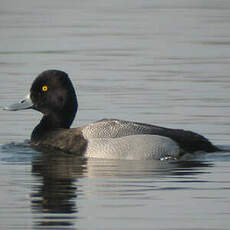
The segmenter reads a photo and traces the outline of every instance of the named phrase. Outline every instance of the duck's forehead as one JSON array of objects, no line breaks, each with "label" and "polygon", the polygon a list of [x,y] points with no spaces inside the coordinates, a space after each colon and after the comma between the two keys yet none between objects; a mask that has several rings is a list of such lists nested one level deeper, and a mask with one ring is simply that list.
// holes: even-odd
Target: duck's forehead
[{"label": "duck's forehead", "polygon": [[31,89],[32,90],[39,90],[45,85],[46,85],[53,88],[58,87],[61,85],[60,79],[56,77],[49,77],[39,76],[41,77],[37,77],[32,84]]},{"label": "duck's forehead", "polygon": [[40,89],[43,85],[47,85],[49,81],[47,80],[49,79],[38,78],[40,77],[36,78],[32,84],[31,89],[31,90],[35,90]]}]

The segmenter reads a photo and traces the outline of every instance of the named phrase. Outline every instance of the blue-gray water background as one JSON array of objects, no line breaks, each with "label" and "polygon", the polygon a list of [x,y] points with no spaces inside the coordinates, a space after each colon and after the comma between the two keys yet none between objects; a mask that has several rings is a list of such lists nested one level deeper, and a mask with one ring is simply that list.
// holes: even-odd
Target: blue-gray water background
[{"label": "blue-gray water background", "polygon": [[[78,1],[72,0],[42,0],[38,1],[30,0],[0,0],[0,104],[4,105],[17,101],[26,95],[34,78],[43,70],[56,68],[68,72],[76,88],[79,102],[79,111],[73,126],[85,124],[104,118],[115,118],[139,121],[175,128],[184,128],[203,134],[213,142],[225,148],[229,148],[230,118],[230,1],[216,0],[205,1],[201,0],[113,0]],[[18,112],[0,111],[0,221],[1,229],[104,229],[156,229],[167,230],[194,229],[229,230],[230,204],[230,152],[204,155],[186,162],[169,163],[165,162],[147,161],[85,160],[72,156],[37,153],[24,143],[41,117],[39,113],[30,110]]]}]

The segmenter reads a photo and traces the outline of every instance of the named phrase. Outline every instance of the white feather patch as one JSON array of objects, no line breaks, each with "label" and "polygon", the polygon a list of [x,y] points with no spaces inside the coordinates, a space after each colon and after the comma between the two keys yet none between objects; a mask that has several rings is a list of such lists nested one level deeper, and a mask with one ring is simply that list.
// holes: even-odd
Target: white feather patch
[{"label": "white feather patch", "polygon": [[85,155],[87,157],[95,158],[114,159],[127,159],[131,160],[152,159],[156,159],[158,160],[166,158],[174,158],[178,157],[180,153],[180,149],[178,145],[174,141],[169,138],[161,136],[153,135],[132,135],[116,138],[85,138],[88,140],[88,144],[87,149]]}]

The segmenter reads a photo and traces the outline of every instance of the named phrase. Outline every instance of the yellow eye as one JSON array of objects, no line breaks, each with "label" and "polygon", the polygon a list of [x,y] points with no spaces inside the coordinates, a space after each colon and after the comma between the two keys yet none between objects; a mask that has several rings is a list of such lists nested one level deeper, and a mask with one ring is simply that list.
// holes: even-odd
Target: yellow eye
[{"label": "yellow eye", "polygon": [[44,92],[48,90],[48,86],[47,85],[43,85],[42,87],[42,91],[44,91]]}]

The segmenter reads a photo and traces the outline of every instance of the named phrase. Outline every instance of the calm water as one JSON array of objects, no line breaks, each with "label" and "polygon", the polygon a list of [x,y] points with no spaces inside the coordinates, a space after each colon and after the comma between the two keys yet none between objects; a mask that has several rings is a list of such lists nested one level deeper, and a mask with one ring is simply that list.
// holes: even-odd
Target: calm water
[{"label": "calm water", "polygon": [[[226,0],[193,1],[179,0],[131,0],[61,1],[1,0],[0,17],[0,104],[5,105],[17,101],[26,95],[34,78],[43,70],[54,68],[68,72],[76,87],[80,106],[77,118],[73,127],[104,118],[119,118],[193,130],[207,136],[211,141],[229,150],[230,118],[230,2]],[[84,160],[73,156],[57,153],[38,153],[25,144],[34,126],[38,123],[41,114],[30,110],[19,112],[0,111],[0,215],[1,229],[158,229],[165,230],[198,229],[225,230],[229,229],[230,203],[230,152],[204,155],[182,162],[91,160]]]}]

